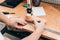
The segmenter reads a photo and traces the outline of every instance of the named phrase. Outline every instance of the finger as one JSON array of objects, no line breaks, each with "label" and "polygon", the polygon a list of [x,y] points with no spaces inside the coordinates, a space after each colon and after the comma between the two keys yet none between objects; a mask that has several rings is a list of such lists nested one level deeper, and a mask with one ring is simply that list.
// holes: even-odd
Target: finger
[{"label": "finger", "polygon": [[16,29],[23,29],[23,26],[16,26]]},{"label": "finger", "polygon": [[17,28],[22,30],[24,28],[22,26],[17,26],[20,28]]},{"label": "finger", "polygon": [[44,20],[40,20],[39,26],[40,25],[45,25],[45,21]]},{"label": "finger", "polygon": [[25,24],[27,24],[27,22],[25,20],[21,21]]},{"label": "finger", "polygon": [[22,25],[26,25],[28,23],[25,21],[20,21],[24,24]]},{"label": "finger", "polygon": [[22,21],[18,20],[17,23],[19,25],[24,25]]},{"label": "finger", "polygon": [[19,25],[24,26],[25,24],[21,22],[22,23],[16,23]]},{"label": "finger", "polygon": [[32,16],[32,19],[38,21],[40,20],[40,18],[36,16]]},{"label": "finger", "polygon": [[35,25],[38,23],[35,19],[34,22]]}]

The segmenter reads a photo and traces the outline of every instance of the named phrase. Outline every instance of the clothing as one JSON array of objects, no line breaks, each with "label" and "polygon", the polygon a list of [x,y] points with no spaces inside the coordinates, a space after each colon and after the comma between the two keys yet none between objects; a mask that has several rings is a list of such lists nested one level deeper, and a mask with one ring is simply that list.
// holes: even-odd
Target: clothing
[{"label": "clothing", "polygon": [[4,38],[2,34],[1,33],[0,31],[0,40],[4,40]]}]

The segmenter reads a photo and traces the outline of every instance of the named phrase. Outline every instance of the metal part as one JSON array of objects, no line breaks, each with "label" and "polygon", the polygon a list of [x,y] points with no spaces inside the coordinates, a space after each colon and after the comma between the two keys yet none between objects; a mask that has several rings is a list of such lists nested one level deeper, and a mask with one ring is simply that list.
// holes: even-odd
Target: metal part
[{"label": "metal part", "polygon": [[27,0],[27,13],[31,14],[32,11],[31,0]]},{"label": "metal part", "polygon": [[54,30],[46,28],[43,29],[50,32],[51,32],[55,34],[60,35],[60,32],[58,32]]}]

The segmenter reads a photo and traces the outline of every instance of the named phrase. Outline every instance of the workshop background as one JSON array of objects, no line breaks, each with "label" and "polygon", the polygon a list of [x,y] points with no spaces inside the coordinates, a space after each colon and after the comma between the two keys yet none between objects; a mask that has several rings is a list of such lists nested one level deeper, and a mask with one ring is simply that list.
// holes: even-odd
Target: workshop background
[{"label": "workshop background", "polygon": [[[41,0],[44,2],[52,3],[60,5],[60,0]],[[12,38],[11,40],[20,40],[20,39],[15,37],[6,33],[5,36],[7,34],[7,37]],[[0,32],[5,26],[5,24],[1,22],[0,23]]]}]

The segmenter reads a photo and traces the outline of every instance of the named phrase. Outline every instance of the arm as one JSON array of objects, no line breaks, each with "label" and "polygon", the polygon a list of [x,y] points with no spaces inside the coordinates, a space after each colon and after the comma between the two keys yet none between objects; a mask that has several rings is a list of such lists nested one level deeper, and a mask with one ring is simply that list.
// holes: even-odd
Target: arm
[{"label": "arm", "polygon": [[4,22],[6,25],[16,28],[18,28],[19,29],[23,27],[20,25],[18,25],[18,23],[24,25],[26,24],[25,20],[23,20],[19,18],[15,18],[9,19],[1,12],[0,13],[0,21]]},{"label": "arm", "polygon": [[21,40],[38,40],[42,33],[44,28],[44,21],[42,20],[41,19],[39,24],[37,21],[34,21],[36,27],[36,31],[35,31],[29,36]]},{"label": "arm", "polygon": [[4,37],[4,40],[12,40],[7,37]]},{"label": "arm", "polygon": [[1,12],[0,13],[0,21],[4,22],[4,23],[8,24],[10,20]]},{"label": "arm", "polygon": [[38,40],[41,35],[41,34],[43,30],[44,29],[38,29],[29,36],[21,40]]}]

